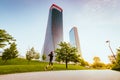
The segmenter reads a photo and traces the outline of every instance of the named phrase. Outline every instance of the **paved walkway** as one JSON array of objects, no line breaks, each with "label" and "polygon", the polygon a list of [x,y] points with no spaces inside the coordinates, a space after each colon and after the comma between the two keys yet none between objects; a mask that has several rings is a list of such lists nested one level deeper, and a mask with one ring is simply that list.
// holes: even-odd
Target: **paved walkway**
[{"label": "paved walkway", "polygon": [[0,80],[120,80],[120,72],[109,70],[78,70],[74,71],[52,71],[42,72],[38,72],[22,73],[12,74],[4,75],[0,75]]}]

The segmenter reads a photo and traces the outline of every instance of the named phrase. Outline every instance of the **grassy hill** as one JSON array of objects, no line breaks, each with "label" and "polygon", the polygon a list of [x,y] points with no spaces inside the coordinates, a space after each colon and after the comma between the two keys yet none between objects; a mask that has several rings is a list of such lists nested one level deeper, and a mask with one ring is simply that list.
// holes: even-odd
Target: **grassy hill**
[{"label": "grassy hill", "polygon": [[[28,72],[41,71],[45,71],[45,68],[48,64],[48,62],[42,62],[33,60],[29,62],[25,59],[18,58],[10,60],[8,60],[4,65],[4,63],[1,59],[0,57],[0,74],[4,74],[15,73]],[[70,65],[69,63],[67,71],[68,70],[81,70],[86,69],[84,67],[77,65],[71,65],[73,64]],[[66,70],[65,65],[66,64],[60,64],[54,63],[53,68],[53,70]],[[47,71],[50,71],[50,69],[49,67]]]}]

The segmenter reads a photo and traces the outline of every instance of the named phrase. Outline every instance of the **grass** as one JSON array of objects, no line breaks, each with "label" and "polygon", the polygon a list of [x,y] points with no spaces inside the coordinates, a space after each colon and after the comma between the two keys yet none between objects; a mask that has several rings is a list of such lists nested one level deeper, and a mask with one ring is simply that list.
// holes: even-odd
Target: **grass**
[{"label": "grass", "polygon": [[[8,60],[4,65],[4,63],[1,59],[0,57],[0,74],[6,74],[15,73],[30,72],[41,71],[45,71],[45,67],[49,64],[47,62],[33,61],[28,62],[26,59],[22,59],[18,58],[10,60]],[[54,66],[53,70],[57,71],[55,70],[81,70],[86,69],[84,67],[77,65],[71,65],[73,64],[69,65],[71,64],[68,65],[68,69],[66,69],[65,64],[60,64],[54,63],[53,68]]]}]

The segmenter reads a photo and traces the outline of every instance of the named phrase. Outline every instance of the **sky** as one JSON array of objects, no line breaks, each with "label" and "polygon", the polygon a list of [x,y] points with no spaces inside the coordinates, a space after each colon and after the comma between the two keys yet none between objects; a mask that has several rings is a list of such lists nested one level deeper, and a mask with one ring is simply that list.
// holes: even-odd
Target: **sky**
[{"label": "sky", "polygon": [[113,50],[114,53],[116,53],[116,49],[120,46],[120,35],[119,37],[120,31],[120,0],[0,0],[0,29],[4,29],[16,39],[17,47],[19,51],[19,54],[25,56],[27,50],[28,50],[32,47],[41,54],[41,52],[43,45],[45,37],[46,30],[48,18],[49,10],[50,7],[53,3],[58,5],[59,6],[63,9],[63,25],[64,37],[64,41],[69,42],[69,31],[70,31],[72,27],[76,26],[78,28],[78,32],[79,36],[81,49],[83,58],[87,61],[91,63],[93,62],[93,57],[96,56],[100,57],[101,61],[105,63],[109,63],[108,55],[112,55],[112,54],[106,43],[105,44],[106,40],[110,40],[111,46]]}]

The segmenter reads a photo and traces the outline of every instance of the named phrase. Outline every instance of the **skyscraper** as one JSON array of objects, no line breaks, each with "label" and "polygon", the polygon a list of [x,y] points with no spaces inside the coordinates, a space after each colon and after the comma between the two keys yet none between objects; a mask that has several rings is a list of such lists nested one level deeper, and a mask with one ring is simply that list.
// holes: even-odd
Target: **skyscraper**
[{"label": "skyscraper", "polygon": [[69,33],[70,43],[72,46],[77,48],[78,49],[78,53],[82,56],[81,49],[80,48],[80,44],[78,34],[77,28],[75,27],[73,27],[70,31]]},{"label": "skyscraper", "polygon": [[42,53],[45,54],[46,54],[47,59],[45,60],[48,61],[49,60],[48,55],[51,51],[54,51],[57,47],[58,49],[58,45],[62,40],[63,42],[63,16],[62,12],[63,12],[62,8],[61,8],[58,6],[54,4],[50,7],[49,14],[48,22],[46,32],[44,44]]}]

